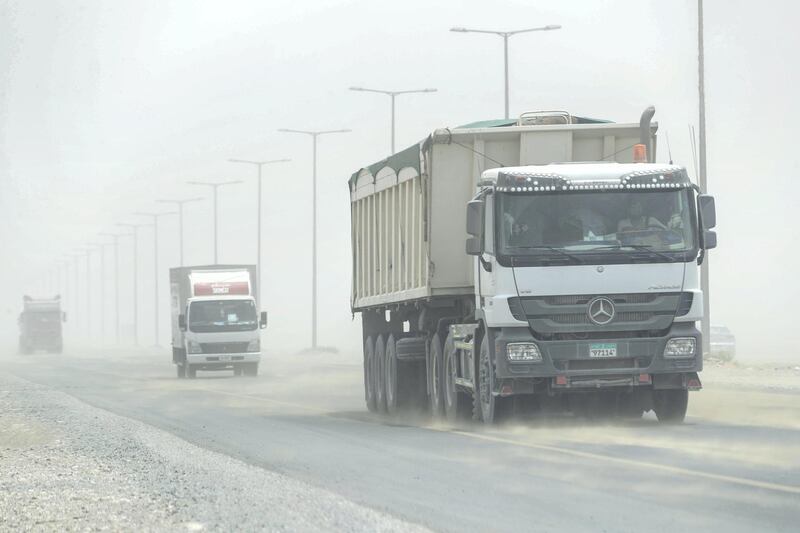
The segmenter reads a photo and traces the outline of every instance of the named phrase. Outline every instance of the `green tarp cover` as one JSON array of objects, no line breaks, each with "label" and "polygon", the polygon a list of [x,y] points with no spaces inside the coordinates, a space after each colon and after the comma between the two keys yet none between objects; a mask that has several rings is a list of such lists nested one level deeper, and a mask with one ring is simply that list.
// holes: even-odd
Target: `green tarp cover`
[{"label": "green tarp cover", "polygon": [[[416,143],[411,146],[384,159],[366,167],[366,168],[373,176],[384,167],[390,167],[397,173],[403,168],[410,167],[416,169],[417,173],[420,173],[419,143]],[[360,169],[352,175],[349,183],[354,184],[358,177],[358,174],[364,169]]]}]

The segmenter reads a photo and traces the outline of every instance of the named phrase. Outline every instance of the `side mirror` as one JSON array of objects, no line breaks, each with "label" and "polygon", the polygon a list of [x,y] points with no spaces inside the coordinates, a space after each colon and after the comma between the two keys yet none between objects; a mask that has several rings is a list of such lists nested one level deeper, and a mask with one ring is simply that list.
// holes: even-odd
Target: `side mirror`
[{"label": "side mirror", "polygon": [[716,222],[715,201],[713,196],[702,194],[697,196],[698,209],[701,221],[701,226],[703,230],[710,230],[716,226]]},{"label": "side mirror", "polygon": [[482,255],[482,245],[480,237],[468,237],[466,241],[465,251],[467,255],[478,256]]},{"label": "side mirror", "polygon": [[67,314],[66,312],[62,312],[62,322],[67,322]]},{"label": "side mirror", "polygon": [[187,328],[186,317],[183,313],[178,316],[178,321],[179,329],[182,331],[186,331]]},{"label": "side mirror", "polygon": [[468,234],[479,238],[483,233],[483,222],[484,202],[481,200],[473,200],[467,203],[466,230]]},{"label": "side mirror", "polygon": [[717,236],[716,232],[708,230],[704,230],[702,233],[702,237],[701,248],[707,250],[715,248],[717,245]]},{"label": "side mirror", "polygon": [[263,329],[267,327],[268,320],[268,316],[266,311],[262,311],[260,314],[260,321],[259,325],[261,329]]}]

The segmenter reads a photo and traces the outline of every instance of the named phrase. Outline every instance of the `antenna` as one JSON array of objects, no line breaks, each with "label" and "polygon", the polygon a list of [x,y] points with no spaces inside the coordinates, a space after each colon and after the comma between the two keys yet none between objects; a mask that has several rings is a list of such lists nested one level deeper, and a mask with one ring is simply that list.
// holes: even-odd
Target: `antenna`
[{"label": "antenna", "polygon": [[673,160],[671,152],[671,148],[669,140],[668,132],[666,131],[665,130],[665,135],[667,146],[668,151],[669,163],[671,165],[673,164]]}]

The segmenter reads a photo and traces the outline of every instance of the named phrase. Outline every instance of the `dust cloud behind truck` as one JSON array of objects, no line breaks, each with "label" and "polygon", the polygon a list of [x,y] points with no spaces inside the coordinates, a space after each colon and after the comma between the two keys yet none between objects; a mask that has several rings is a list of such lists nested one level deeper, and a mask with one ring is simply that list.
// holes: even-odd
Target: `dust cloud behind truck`
[{"label": "dust cloud behind truck", "polygon": [[19,352],[23,354],[30,354],[37,350],[43,350],[53,353],[61,353],[63,349],[63,339],[62,322],[66,321],[66,314],[61,309],[60,295],[50,299],[34,299],[26,295],[23,299],[23,310],[18,318],[19,332]]},{"label": "dust cloud behind truck", "polygon": [[254,265],[209,265],[171,268],[170,276],[173,362],[176,366],[178,378],[195,378],[197,371],[233,370],[234,375],[257,376],[261,357],[260,330],[266,327],[267,312],[259,312],[258,288]]},{"label": "dust cloud behind truck", "polygon": [[368,409],[392,413],[406,405],[429,405],[432,414],[453,420],[467,415],[490,423],[521,406],[569,411],[582,415],[617,415],[637,417],[652,409],[661,421],[681,421],[685,415],[689,391],[702,387],[697,373],[702,369],[701,340],[696,323],[702,319],[703,299],[697,268],[707,250],[716,246],[714,202],[689,181],[685,167],[654,163],[657,125],[650,122],[654,109],[647,109],[638,123],[619,124],[573,116],[564,112],[527,113],[514,121],[495,121],[437,130],[418,144],[356,172],[350,179],[353,265],[352,310],[362,314],[365,394]]}]

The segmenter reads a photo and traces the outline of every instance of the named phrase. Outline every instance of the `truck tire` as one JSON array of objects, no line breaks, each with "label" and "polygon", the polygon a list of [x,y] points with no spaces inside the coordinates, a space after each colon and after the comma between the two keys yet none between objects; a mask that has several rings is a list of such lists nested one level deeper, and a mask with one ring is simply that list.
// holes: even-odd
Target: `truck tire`
[{"label": "truck tire", "polygon": [[243,366],[243,372],[245,376],[252,377],[258,377],[258,371],[259,363],[248,363]]},{"label": "truck tire", "polygon": [[444,412],[444,401],[442,393],[443,385],[443,371],[442,373],[443,364],[442,343],[438,333],[432,337],[429,345],[427,367],[429,391],[429,404],[431,416],[435,419],[441,418]]},{"label": "truck tire", "polygon": [[381,413],[386,413],[387,409],[386,401],[384,375],[384,371],[386,348],[386,344],[383,333],[376,338],[374,357],[373,374],[375,386],[377,410]]},{"label": "truck tire", "polygon": [[365,402],[369,412],[375,412],[377,408],[374,374],[373,370],[375,354],[375,343],[372,336],[368,336],[364,345],[364,378]]},{"label": "truck tire", "polygon": [[398,414],[400,402],[399,399],[400,392],[398,384],[400,380],[398,375],[399,367],[397,359],[395,335],[390,334],[387,340],[385,357],[384,374],[385,393],[387,413],[393,416]]},{"label": "truck tire", "polygon": [[653,391],[653,409],[660,423],[669,424],[679,424],[684,421],[688,405],[688,390],[684,389],[666,389]]},{"label": "truck tire", "polygon": [[181,364],[176,364],[176,369],[177,377],[178,379],[182,379],[186,378],[186,370],[185,365]]},{"label": "truck tire", "polygon": [[480,413],[480,418],[486,425],[491,425],[501,421],[507,416],[513,405],[512,398],[503,398],[492,393],[494,389],[494,363],[492,360],[489,347],[489,334],[483,336],[480,348],[478,371],[478,377],[477,392],[474,396],[479,408],[474,410]]},{"label": "truck tire", "polygon": [[457,360],[457,351],[451,334],[449,334],[445,342],[443,352],[443,376],[444,386],[442,390],[446,419],[451,423],[455,423],[470,418],[472,409],[472,398],[470,394],[460,390],[456,384]]},{"label": "truck tire", "polygon": [[233,370],[233,375],[236,377],[242,376],[244,372],[242,365],[234,365]]},{"label": "truck tire", "polygon": [[190,379],[195,379],[196,377],[196,370],[195,366],[187,363],[186,365],[185,363],[185,369],[186,377]]}]

